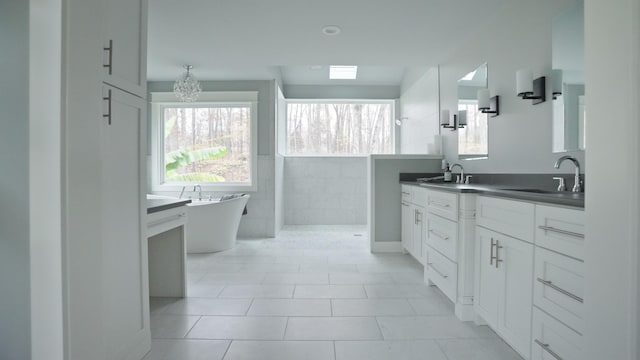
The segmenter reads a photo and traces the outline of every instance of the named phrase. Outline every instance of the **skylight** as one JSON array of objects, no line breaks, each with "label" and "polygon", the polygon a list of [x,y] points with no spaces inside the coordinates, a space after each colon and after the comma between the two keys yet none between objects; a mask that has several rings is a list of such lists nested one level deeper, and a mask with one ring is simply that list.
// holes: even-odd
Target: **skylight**
[{"label": "skylight", "polygon": [[473,79],[477,71],[478,70],[475,70],[469,73],[460,80],[462,80],[469,81]]},{"label": "skylight", "polygon": [[329,76],[331,80],[345,79],[349,80],[356,79],[357,73],[357,66],[335,66],[331,65],[330,68],[330,72]]}]

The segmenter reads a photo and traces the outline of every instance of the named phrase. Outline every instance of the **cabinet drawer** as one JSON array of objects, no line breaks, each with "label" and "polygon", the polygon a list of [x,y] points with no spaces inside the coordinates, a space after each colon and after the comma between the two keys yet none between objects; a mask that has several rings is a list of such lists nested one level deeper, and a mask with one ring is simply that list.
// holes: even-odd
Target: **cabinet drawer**
[{"label": "cabinet drawer", "polygon": [[427,214],[425,226],[426,238],[427,244],[444,255],[452,261],[457,263],[458,223],[432,214]]},{"label": "cabinet drawer", "polygon": [[412,202],[412,187],[408,185],[401,185],[401,200],[404,202]]},{"label": "cabinet drawer", "polygon": [[476,209],[476,224],[504,234],[529,242],[533,243],[534,233],[534,205],[530,203],[481,196],[477,198]]},{"label": "cabinet drawer", "polygon": [[443,192],[435,191],[428,190],[426,202],[427,210],[432,213],[454,221],[458,221],[458,195],[454,193]]},{"label": "cabinet drawer", "polygon": [[455,303],[457,295],[457,265],[427,245],[426,247],[425,273],[425,279],[428,279],[440,288],[441,291]]},{"label": "cabinet drawer", "polygon": [[533,311],[532,342],[531,360],[538,360],[557,359],[568,360],[583,360],[583,339],[581,335],[534,306]]},{"label": "cabinet drawer", "polygon": [[585,228],[584,211],[580,210],[538,205],[536,209],[535,240],[536,245],[550,249],[582,260],[584,257],[583,253]]},{"label": "cabinet drawer", "polygon": [[413,195],[413,203],[422,207],[426,206],[427,200],[427,190],[423,188],[419,187],[414,187],[412,197]]},{"label": "cabinet drawer", "polygon": [[583,305],[582,301],[584,282],[584,262],[537,247],[535,253],[534,298],[534,304],[543,310],[552,315],[578,332],[582,332],[584,327],[583,318]]}]

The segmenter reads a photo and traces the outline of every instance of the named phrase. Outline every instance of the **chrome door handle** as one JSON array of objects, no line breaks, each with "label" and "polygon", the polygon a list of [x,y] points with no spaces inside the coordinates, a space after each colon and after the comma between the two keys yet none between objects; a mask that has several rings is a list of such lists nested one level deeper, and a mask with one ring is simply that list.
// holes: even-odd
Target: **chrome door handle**
[{"label": "chrome door handle", "polygon": [[108,51],[108,62],[107,64],[103,64],[103,68],[107,68],[108,70],[108,74],[112,76],[112,72],[113,52],[113,40],[109,40],[109,44],[108,47],[103,47],[103,51]]},{"label": "chrome door handle", "polygon": [[444,208],[450,207],[450,204],[443,203],[439,203],[434,201],[429,201],[429,205],[434,205],[440,207],[446,207]]},{"label": "chrome door handle", "polygon": [[547,226],[538,226],[538,228],[543,230],[562,234],[575,237],[578,238],[584,238],[585,236],[586,235],[580,233],[569,231]]},{"label": "chrome door handle", "polygon": [[430,229],[429,232],[430,233],[439,238],[443,240],[448,240],[449,238],[449,237],[438,233],[438,232],[435,231]]},{"label": "chrome door handle", "polygon": [[540,340],[536,339],[535,338],[534,342],[539,345],[542,349],[548,353],[553,357],[558,360],[563,360],[559,355],[550,349],[550,345],[542,342]]},{"label": "chrome door handle", "polygon": [[429,267],[435,271],[438,274],[445,279],[448,278],[448,275],[445,275],[435,267],[434,268],[433,263],[427,263],[428,267]]},{"label": "chrome door handle", "polygon": [[103,118],[109,119],[108,120],[108,124],[111,125],[112,121],[112,93],[111,89],[109,89],[106,97],[103,96],[103,101],[107,101],[107,113],[103,114]]},{"label": "chrome door handle", "polygon": [[496,240],[495,247],[495,258],[496,262],[495,265],[496,269],[498,268],[498,264],[501,262],[503,262],[503,260],[499,259],[499,255],[498,250],[503,248],[504,247],[499,245],[499,240]]},{"label": "chrome door handle", "polygon": [[492,237],[491,239],[490,257],[490,265],[493,265],[493,261],[495,258],[493,254],[494,254],[494,248],[496,245],[496,243],[494,243],[494,239]]},{"label": "chrome door handle", "polygon": [[578,302],[583,303],[583,298],[580,297],[570,292],[559,287],[551,282],[552,281],[541,279],[543,278],[537,278],[537,281],[543,284],[544,285],[549,287],[569,297]]}]

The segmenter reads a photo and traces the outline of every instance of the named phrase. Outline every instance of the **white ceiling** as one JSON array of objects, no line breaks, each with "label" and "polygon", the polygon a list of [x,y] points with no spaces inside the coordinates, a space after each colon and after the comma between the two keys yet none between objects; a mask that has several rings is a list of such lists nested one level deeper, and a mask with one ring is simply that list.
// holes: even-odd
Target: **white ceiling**
[{"label": "white ceiling", "polygon": [[[284,84],[315,84],[399,85],[407,67],[435,66],[452,50],[459,45],[479,26],[492,19],[498,8],[508,0],[274,0],[149,0],[148,63],[148,78],[153,81],[174,80],[182,71],[182,65],[188,63],[194,66],[193,72],[201,80],[261,80],[282,77]],[[312,70],[311,65],[359,65],[359,77],[357,81],[330,82],[322,75],[329,69]],[[341,35],[326,36],[320,31],[324,25],[336,25],[342,28]]]}]

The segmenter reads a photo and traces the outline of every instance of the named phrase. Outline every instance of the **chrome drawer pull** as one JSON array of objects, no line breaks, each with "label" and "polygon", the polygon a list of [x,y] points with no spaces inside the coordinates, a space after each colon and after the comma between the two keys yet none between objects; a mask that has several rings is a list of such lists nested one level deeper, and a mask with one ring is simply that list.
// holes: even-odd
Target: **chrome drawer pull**
[{"label": "chrome drawer pull", "polygon": [[445,275],[440,271],[436,268],[434,267],[432,263],[427,263],[428,267],[429,267],[435,271],[438,274],[445,279],[448,278],[448,275]]},{"label": "chrome drawer pull", "polygon": [[449,237],[444,235],[440,234],[437,232],[433,230],[429,230],[429,234],[430,233],[439,238],[443,240],[449,240]]},{"label": "chrome drawer pull", "polygon": [[538,228],[547,231],[554,232],[578,238],[584,238],[585,236],[586,235],[580,233],[569,231],[547,226],[538,226]]},{"label": "chrome drawer pull", "polygon": [[552,281],[545,280],[541,278],[537,278],[537,281],[543,284],[544,285],[549,287],[573,299],[581,303],[583,303],[583,298],[582,298],[567,291],[559,287],[551,282]]},{"label": "chrome drawer pull", "polygon": [[443,203],[439,203],[434,201],[429,201],[429,205],[434,205],[440,207],[446,207],[444,208],[450,207],[450,204]]},{"label": "chrome drawer pull", "polygon": [[410,192],[406,192],[402,191],[402,194],[407,195],[411,195],[411,193]]},{"label": "chrome drawer pull", "polygon": [[535,339],[534,342],[539,345],[542,349],[548,353],[553,357],[558,360],[563,360],[558,354],[551,350],[549,344],[542,343],[542,342],[537,339]]}]

